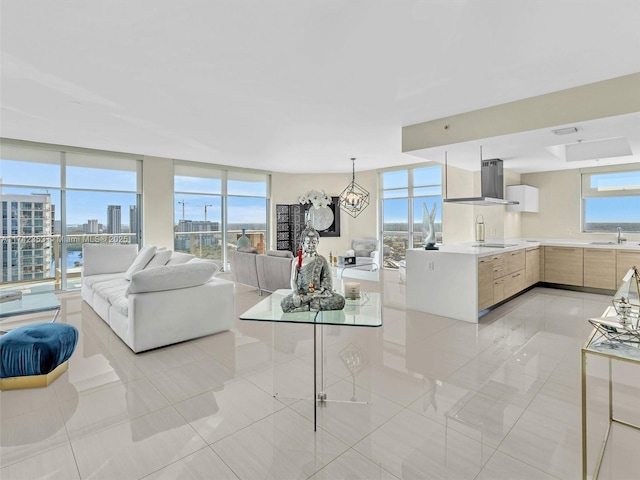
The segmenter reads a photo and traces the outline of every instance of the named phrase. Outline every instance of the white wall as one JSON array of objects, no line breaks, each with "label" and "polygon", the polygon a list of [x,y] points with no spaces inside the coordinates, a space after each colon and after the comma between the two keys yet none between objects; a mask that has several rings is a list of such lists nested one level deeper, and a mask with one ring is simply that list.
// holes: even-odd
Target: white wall
[{"label": "white wall", "polygon": [[[522,228],[522,237],[543,238],[560,238],[603,241],[615,240],[615,233],[599,233],[589,234],[581,233],[581,173],[597,171],[602,169],[592,168],[594,169],[577,169],[537,173],[523,174],[521,179],[523,184],[534,186],[539,189],[539,213],[523,213],[521,218]],[[640,242],[640,234],[624,234],[628,241]],[[617,169],[640,168],[640,164],[619,167]],[[607,167],[612,170],[617,167]]]},{"label": "white wall", "polygon": [[[518,212],[507,212],[505,206],[479,206],[443,203],[443,241],[447,244],[475,241],[475,219],[480,214],[484,217],[487,241],[514,238],[558,238],[592,240],[602,240],[604,236],[613,238],[611,234],[581,234],[581,170],[577,169],[519,175],[505,168],[505,185],[525,184],[537,187],[540,192],[540,213]],[[145,243],[173,248],[173,160],[146,156],[143,161],[143,234]],[[356,172],[356,182],[370,192],[370,205],[355,219],[341,211],[341,237],[322,237],[319,247],[321,254],[328,256],[330,251],[335,255],[343,255],[354,238],[377,238],[380,230],[378,208],[379,176],[377,171]],[[338,196],[351,180],[351,174],[298,174],[272,173],[271,220],[272,229],[268,248],[275,248],[275,205],[280,203],[289,204],[296,203],[299,196],[312,189],[320,189],[332,196]],[[480,195],[480,173],[448,166],[446,195],[450,198]],[[640,234],[624,234],[628,241],[640,242]]]},{"label": "white wall", "polygon": [[[475,226],[476,220],[481,220],[480,216],[484,219],[485,227],[485,240],[501,240],[507,238],[520,238],[521,223],[520,212],[506,212],[506,206],[485,206],[448,203],[443,203],[443,243],[450,244],[469,242],[475,241]],[[445,194],[449,198],[473,197],[481,195],[480,172],[473,172],[454,167],[448,166],[446,175],[448,184]],[[511,185],[520,184],[520,174],[504,169],[504,175],[505,185]]]},{"label": "white wall", "polygon": [[173,249],[174,243],[174,220],[173,216],[174,208],[173,204],[174,198],[173,192],[174,188],[173,165],[173,159],[153,157],[144,157],[142,170],[143,190],[142,208],[143,218],[143,244],[161,246]]}]

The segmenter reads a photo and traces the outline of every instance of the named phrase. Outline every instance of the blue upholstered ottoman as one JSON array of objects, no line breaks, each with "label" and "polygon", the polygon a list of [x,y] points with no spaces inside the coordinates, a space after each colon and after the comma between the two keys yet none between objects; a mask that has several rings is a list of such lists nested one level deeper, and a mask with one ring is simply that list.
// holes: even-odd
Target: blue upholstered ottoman
[{"label": "blue upholstered ottoman", "polygon": [[0,337],[0,390],[47,386],[68,369],[68,360],[74,352],[78,339],[78,330],[71,325],[60,323],[40,323],[17,328]]}]

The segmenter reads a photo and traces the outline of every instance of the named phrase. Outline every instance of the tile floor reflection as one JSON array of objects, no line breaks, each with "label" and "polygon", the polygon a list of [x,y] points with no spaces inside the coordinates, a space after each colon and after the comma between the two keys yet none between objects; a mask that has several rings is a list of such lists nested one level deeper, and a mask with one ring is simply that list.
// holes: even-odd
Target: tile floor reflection
[{"label": "tile floor reflection", "polygon": [[[405,309],[404,287],[395,271],[384,271],[380,283],[362,282],[362,288],[383,293],[383,328],[324,327],[324,380],[329,403],[319,411],[319,431],[313,432],[313,347],[312,326],[237,321],[232,331],[134,355],[75,293],[61,293],[62,310],[59,320],[76,326],[82,334],[68,371],[48,388],[0,392],[0,477],[4,479],[265,479],[581,479],[581,438],[580,349],[591,329],[586,318],[600,315],[610,303],[610,296],[536,288],[488,314],[476,325]],[[616,425],[600,479],[635,479],[640,469],[637,447],[640,433]],[[640,423],[640,371],[629,366],[618,369],[615,386],[621,414],[634,423]],[[594,463],[606,420],[606,384],[598,374],[590,379],[590,463]],[[255,289],[236,286],[236,315],[262,300]]]}]

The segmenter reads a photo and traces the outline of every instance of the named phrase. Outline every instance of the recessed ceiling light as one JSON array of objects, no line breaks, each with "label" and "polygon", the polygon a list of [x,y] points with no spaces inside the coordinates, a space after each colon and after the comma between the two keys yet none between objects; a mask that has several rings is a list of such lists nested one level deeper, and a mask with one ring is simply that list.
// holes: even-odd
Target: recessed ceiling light
[{"label": "recessed ceiling light", "polygon": [[565,127],[567,128],[563,128],[552,130],[552,134],[553,133],[557,135],[565,135],[569,134],[576,133],[580,130],[580,127]]}]

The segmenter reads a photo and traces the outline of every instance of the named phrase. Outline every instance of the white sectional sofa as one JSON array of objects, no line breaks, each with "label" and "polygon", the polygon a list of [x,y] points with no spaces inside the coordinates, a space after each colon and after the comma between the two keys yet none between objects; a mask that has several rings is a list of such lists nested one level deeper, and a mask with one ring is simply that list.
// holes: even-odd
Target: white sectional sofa
[{"label": "white sectional sofa", "polygon": [[82,297],[135,353],[231,329],[234,323],[234,283],[214,276],[219,268],[215,262],[196,258],[195,256],[147,246],[138,251],[137,245],[84,244],[83,249],[83,262],[81,290]]}]

